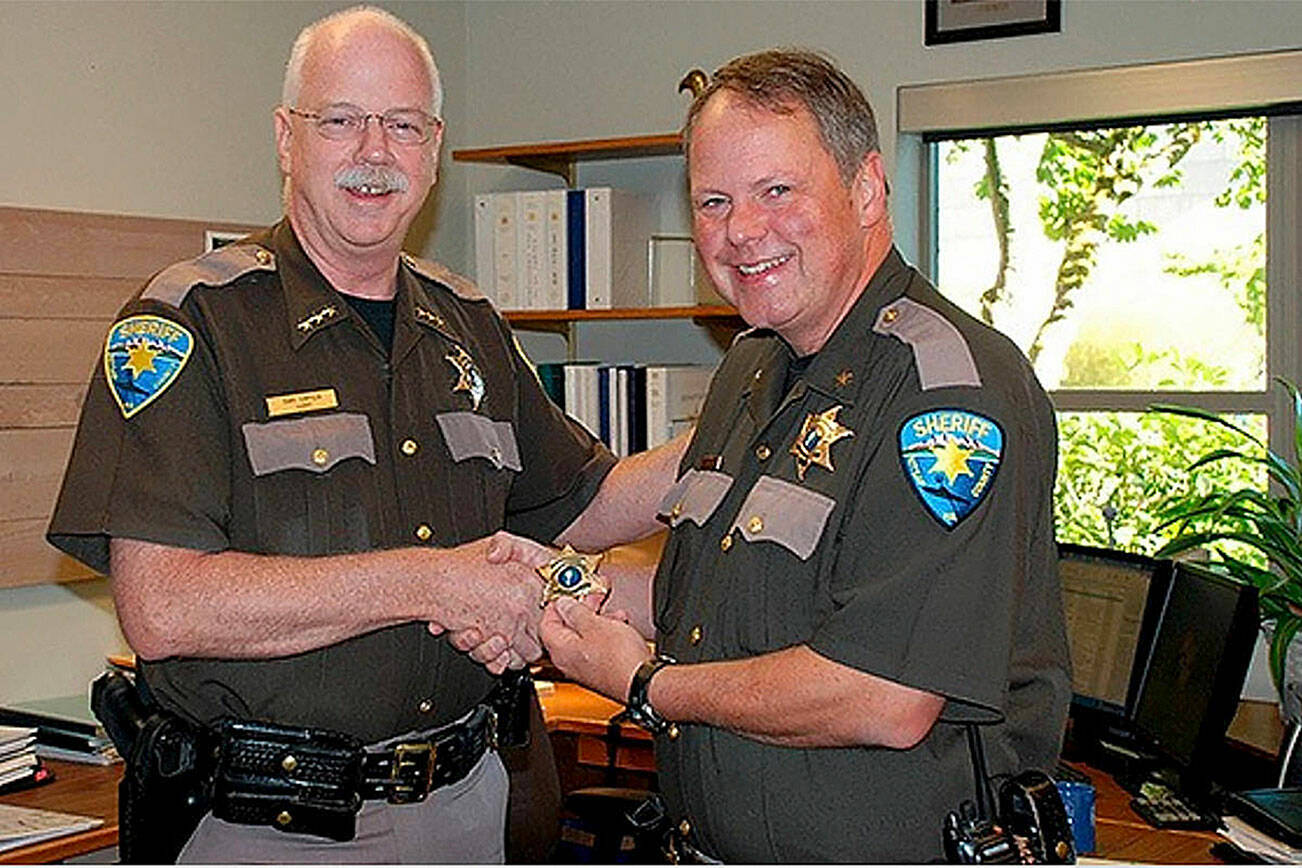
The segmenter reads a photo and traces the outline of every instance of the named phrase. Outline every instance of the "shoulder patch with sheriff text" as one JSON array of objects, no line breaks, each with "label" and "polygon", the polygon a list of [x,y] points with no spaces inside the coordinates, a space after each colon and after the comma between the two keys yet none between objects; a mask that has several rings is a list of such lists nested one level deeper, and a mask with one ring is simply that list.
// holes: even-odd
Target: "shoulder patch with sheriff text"
[{"label": "shoulder patch with sheriff text", "polygon": [[175,381],[190,356],[194,342],[191,333],[178,323],[155,315],[133,315],[114,323],[109,331],[104,350],[104,371],[109,389],[125,418],[130,418],[153,401]]},{"label": "shoulder patch with sheriff text", "polygon": [[952,529],[973,511],[991,490],[1003,455],[1004,434],[997,422],[979,414],[959,409],[936,409],[916,415],[905,421],[898,434],[900,460],[907,479],[929,513],[947,529]]}]

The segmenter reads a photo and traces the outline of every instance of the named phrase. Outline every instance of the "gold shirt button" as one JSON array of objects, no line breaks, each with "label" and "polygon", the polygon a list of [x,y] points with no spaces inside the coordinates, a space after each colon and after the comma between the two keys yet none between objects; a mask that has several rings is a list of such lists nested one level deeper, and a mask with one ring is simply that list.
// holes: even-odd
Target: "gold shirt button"
[{"label": "gold shirt button", "polygon": [[756,457],[761,461],[767,460],[771,454],[770,448],[764,444],[760,444],[755,451]]},{"label": "gold shirt button", "polygon": [[406,455],[410,456],[415,454],[418,449],[418,444],[413,439],[407,439],[402,442],[400,449]]},{"label": "gold shirt button", "polygon": [[324,467],[329,462],[329,451],[323,448],[317,448],[312,452],[311,459],[314,464],[320,467]]},{"label": "gold shirt button", "polygon": [[702,629],[700,625],[696,625],[690,630],[689,640],[692,645],[696,645],[699,644],[702,638]]},{"label": "gold shirt button", "polygon": [[281,811],[276,818],[277,823],[282,826],[286,826],[292,822],[292,815],[287,811]]},{"label": "gold shirt button", "polygon": [[427,699],[423,699],[418,706],[418,710],[422,713],[429,713],[433,708],[433,704],[431,700]]},{"label": "gold shirt button", "polygon": [[888,325],[894,322],[898,318],[899,314],[898,310],[892,307],[883,312],[882,318],[882,322]]},{"label": "gold shirt button", "polygon": [[732,547],[733,541],[731,533],[730,533],[722,538],[720,543],[721,551],[726,552]]},{"label": "gold shirt button", "polygon": [[286,755],[282,760],[281,764],[283,769],[287,772],[292,772],[297,768],[298,762],[293,755]]},{"label": "gold shirt button", "polygon": [[683,502],[680,501],[673,506],[670,513],[671,519],[677,519],[681,516],[683,509]]},{"label": "gold shirt button", "polygon": [[679,727],[675,724],[671,723],[666,732],[667,737],[672,741],[679,739],[680,732]]},{"label": "gold shirt button", "polygon": [[272,253],[264,248],[258,247],[254,253],[255,259],[260,266],[267,266],[271,264],[273,260],[273,256]]},{"label": "gold shirt button", "polygon": [[758,516],[752,516],[748,523],[748,530],[753,534],[758,534],[763,530],[764,524],[762,518]]},{"label": "gold shirt button", "polygon": [[679,823],[678,830],[681,835],[685,837],[690,834],[692,827],[688,819],[685,818]]},{"label": "gold shirt button", "polygon": [[416,528],[415,533],[416,537],[423,542],[429,540],[432,536],[432,530],[427,524],[421,524]]}]

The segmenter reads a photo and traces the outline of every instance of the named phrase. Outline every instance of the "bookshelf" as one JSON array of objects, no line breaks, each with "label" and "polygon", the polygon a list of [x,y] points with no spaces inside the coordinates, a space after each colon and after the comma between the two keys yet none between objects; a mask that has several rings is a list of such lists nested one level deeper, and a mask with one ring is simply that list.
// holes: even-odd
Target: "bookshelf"
[{"label": "bookshelf", "polygon": [[[567,141],[530,143],[452,150],[453,159],[460,162],[517,166],[561,176],[570,188],[576,188],[578,165],[585,162],[681,155],[681,136],[677,132]],[[720,305],[578,310],[523,310],[505,311],[504,315],[513,326],[524,330],[555,333],[564,336],[568,347],[573,348],[573,324],[582,322],[634,320],[690,320],[707,328],[722,346],[727,346],[731,337],[745,325],[733,307]]]},{"label": "bookshelf", "polygon": [[681,138],[678,132],[632,136],[544,143],[533,143],[454,150],[452,156],[454,160],[464,162],[513,165],[558,175],[564,178],[568,187],[577,187],[577,165],[582,162],[679,155],[681,151]]}]

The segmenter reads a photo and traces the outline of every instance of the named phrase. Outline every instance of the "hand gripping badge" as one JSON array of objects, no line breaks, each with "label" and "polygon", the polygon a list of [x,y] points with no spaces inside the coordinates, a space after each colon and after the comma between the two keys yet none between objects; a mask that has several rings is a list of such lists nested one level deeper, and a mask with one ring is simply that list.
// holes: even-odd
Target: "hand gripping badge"
[{"label": "hand gripping badge", "polygon": [[999,425],[991,419],[969,411],[956,409],[937,409],[913,416],[904,423],[899,432],[899,456],[907,479],[929,513],[947,529],[951,529],[971,513],[990,491],[1003,455],[1004,435]]}]

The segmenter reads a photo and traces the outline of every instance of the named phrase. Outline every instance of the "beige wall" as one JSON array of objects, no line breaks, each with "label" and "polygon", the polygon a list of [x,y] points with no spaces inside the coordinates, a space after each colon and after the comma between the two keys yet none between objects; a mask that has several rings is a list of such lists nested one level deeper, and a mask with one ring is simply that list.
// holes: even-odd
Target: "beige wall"
[{"label": "beige wall", "polygon": [[[894,91],[901,84],[1292,48],[1302,30],[1302,3],[1270,0],[1075,0],[1064,3],[1063,34],[925,48],[922,44],[922,0],[642,2],[471,2],[386,3],[429,37],[448,81],[448,151],[456,147],[666,131],[677,128],[685,102],[675,84],[693,65],[711,69],[735,54],[773,44],[802,45],[828,50],[864,85],[877,110],[888,164],[896,163]],[[19,3],[0,3],[0,107],[5,133],[0,142],[0,204],[237,221],[272,221],[279,211],[268,114],[277,97],[284,55],[297,29],[336,3]],[[0,700],[76,692],[97,668],[100,652],[117,650],[103,590],[77,586],[0,592]],[[547,182],[523,171],[445,163],[442,192],[431,213],[438,227],[428,251],[461,269],[471,262],[468,192]],[[682,179],[671,161],[647,169],[647,182],[671,187]],[[40,678],[22,672],[35,659]],[[597,166],[585,177],[600,178],[607,168]]]}]

